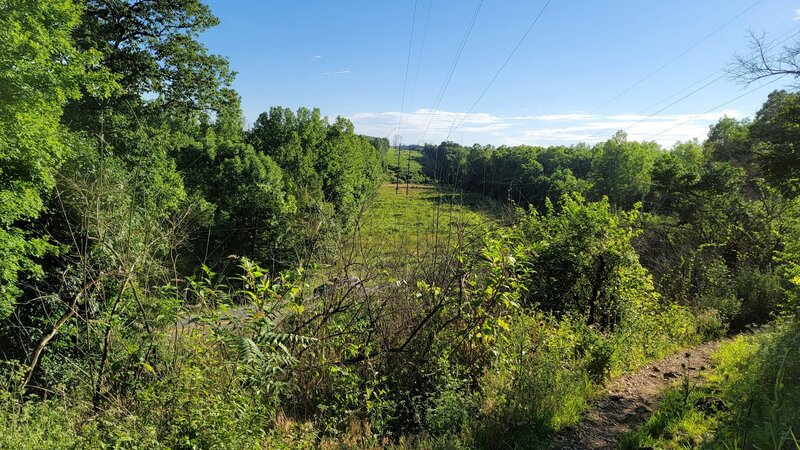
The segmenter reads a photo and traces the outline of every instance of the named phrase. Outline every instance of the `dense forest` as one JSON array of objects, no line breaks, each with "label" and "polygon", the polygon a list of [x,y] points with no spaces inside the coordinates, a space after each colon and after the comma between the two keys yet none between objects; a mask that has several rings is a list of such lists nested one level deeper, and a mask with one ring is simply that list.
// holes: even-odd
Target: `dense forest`
[{"label": "dense forest", "polygon": [[[392,150],[387,139],[358,135],[349,119],[324,117],[319,109],[271,107],[247,127],[226,58],[208,52],[198,36],[219,21],[200,0],[86,0],[0,0],[0,448],[549,448],[581,418],[609,380],[706,341],[723,340],[714,374],[698,386],[688,381],[665,394],[661,409],[622,443],[630,448],[800,448],[800,318],[800,93],[773,91],[752,120],[720,119],[704,141],[679,142],[670,148],[631,140],[621,131],[600,144],[565,146],[465,147],[451,142]],[[403,181],[441,192],[429,205],[437,219],[413,250],[387,252],[389,235],[363,240],[368,214],[384,182]],[[441,210],[469,194],[496,207],[472,213],[469,224],[452,215],[471,206]],[[757,59],[740,76],[798,75],[760,67]],[[404,243],[414,223],[391,223]],[[399,185],[383,194],[405,196]],[[798,57],[789,47],[783,61]]]}]

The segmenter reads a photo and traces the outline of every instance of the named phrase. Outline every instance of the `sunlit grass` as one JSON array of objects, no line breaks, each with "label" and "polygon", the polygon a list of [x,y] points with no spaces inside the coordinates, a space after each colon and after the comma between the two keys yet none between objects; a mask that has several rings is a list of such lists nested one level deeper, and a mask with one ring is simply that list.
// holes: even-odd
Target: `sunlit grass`
[{"label": "sunlit grass", "polygon": [[384,157],[389,175],[389,181],[395,183],[400,179],[404,187],[407,180],[409,183],[419,183],[429,181],[423,172],[424,155],[419,151],[413,150],[402,150],[398,153],[396,149],[390,149]]},{"label": "sunlit grass", "polygon": [[797,408],[800,379],[800,360],[796,352],[800,338],[798,323],[790,321],[780,321],[754,334],[739,336],[723,344],[713,357],[717,367],[706,375],[701,385],[687,393],[678,387],[666,391],[662,396],[658,409],[642,427],[624,438],[622,449],[647,447],[668,449],[689,448],[737,449],[742,448],[800,448],[795,440],[796,430],[800,428],[800,412]]},{"label": "sunlit grass", "polygon": [[422,258],[430,257],[437,252],[442,252],[470,239],[478,239],[488,229],[497,224],[502,214],[497,204],[478,195],[447,190],[431,185],[412,184],[407,186],[385,183],[378,190],[366,209],[348,246],[361,262],[376,264],[385,269],[396,268]]}]

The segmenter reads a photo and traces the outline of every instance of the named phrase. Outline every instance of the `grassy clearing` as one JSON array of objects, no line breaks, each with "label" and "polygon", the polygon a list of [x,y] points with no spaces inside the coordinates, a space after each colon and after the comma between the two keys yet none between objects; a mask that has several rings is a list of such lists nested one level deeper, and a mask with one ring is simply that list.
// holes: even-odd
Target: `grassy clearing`
[{"label": "grassy clearing", "polygon": [[430,181],[423,171],[424,158],[422,152],[415,150],[402,150],[398,153],[396,149],[390,149],[384,157],[389,175],[389,180],[393,183],[399,179],[403,183],[407,182],[414,183],[424,183]]},{"label": "grassy clearing", "polygon": [[395,269],[425,258],[435,257],[436,252],[445,250],[468,239],[474,239],[484,234],[486,230],[498,224],[503,215],[502,207],[494,202],[475,194],[461,193],[430,185],[412,184],[408,186],[385,183],[378,190],[362,217],[357,230],[349,245],[349,252],[360,262],[378,266],[382,269]]}]

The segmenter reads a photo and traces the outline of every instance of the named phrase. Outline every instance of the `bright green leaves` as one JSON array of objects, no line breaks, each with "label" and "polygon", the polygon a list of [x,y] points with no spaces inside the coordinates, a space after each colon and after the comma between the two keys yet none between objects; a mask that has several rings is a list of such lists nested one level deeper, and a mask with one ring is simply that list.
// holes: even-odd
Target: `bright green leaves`
[{"label": "bright green leaves", "polygon": [[[248,134],[248,140],[253,146],[255,154],[274,162],[282,175],[281,189],[286,193],[286,205],[292,209],[285,218],[286,233],[282,234],[281,247],[300,256],[299,260],[306,260],[329,243],[330,239],[348,228],[361,205],[374,190],[381,178],[381,162],[375,147],[366,139],[354,134],[352,123],[340,117],[333,124],[323,117],[318,109],[299,108],[296,113],[286,108],[275,107],[260,115],[253,128]],[[272,254],[251,254],[262,261],[277,254],[275,248]],[[273,200],[272,205],[279,204]]]},{"label": "bright green leaves", "polygon": [[618,132],[614,137],[598,147],[593,159],[590,177],[593,183],[593,192],[596,199],[606,195],[610,202],[623,208],[629,208],[637,201],[644,198],[650,189],[651,179],[650,175],[654,162],[660,151],[659,146],[654,142],[641,143],[628,140],[624,132]]},{"label": "bright green leaves", "polygon": [[[86,3],[83,19],[75,34],[78,45],[82,50],[96,49],[103,54],[103,65],[118,77],[124,92],[114,96],[109,102],[96,102],[90,98],[76,110],[82,123],[98,126],[102,120],[100,112],[109,108],[123,114],[130,114],[135,107],[141,121],[143,115],[172,113],[185,117],[195,111],[215,110],[228,101],[229,92],[224,89],[232,82],[233,75],[223,57],[210,54],[197,38],[199,33],[219,23],[208,7],[198,0],[129,2],[121,0],[91,0]],[[145,96],[156,97],[151,101],[144,101]],[[144,111],[142,106],[154,106]]]},{"label": "bright green leaves", "polygon": [[[787,227],[784,249],[776,254],[776,261],[781,265],[779,269],[783,276],[788,280],[789,284],[787,290],[788,303],[784,309],[789,313],[797,315],[800,311],[800,214],[797,214],[789,223]],[[795,211],[800,210],[800,199],[795,199]]]},{"label": "bright green leaves", "polygon": [[20,273],[36,274],[38,270],[31,257],[42,256],[44,245],[41,239],[31,240],[27,234],[13,225],[17,222],[36,218],[44,206],[43,195],[53,184],[53,175],[69,152],[69,143],[59,125],[63,106],[67,100],[78,98],[84,89],[102,94],[114,87],[107,72],[90,69],[99,59],[95,51],[77,51],[70,36],[77,23],[82,10],[69,0],[1,0],[0,5],[0,236],[0,319],[7,316],[19,291],[16,285]]},{"label": "bright green leaves", "polygon": [[750,135],[753,142],[753,150],[754,159],[760,167],[766,180],[780,187],[790,195],[796,195],[800,194],[800,131],[800,94],[783,91],[774,91],[769,97],[757,114],[756,118],[750,128]]}]

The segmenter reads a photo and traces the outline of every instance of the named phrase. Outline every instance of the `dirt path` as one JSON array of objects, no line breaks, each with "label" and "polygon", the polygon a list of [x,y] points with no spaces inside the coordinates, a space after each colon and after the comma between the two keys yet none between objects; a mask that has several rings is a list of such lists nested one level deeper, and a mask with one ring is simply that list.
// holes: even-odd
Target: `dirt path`
[{"label": "dirt path", "polygon": [[595,401],[580,423],[556,436],[554,440],[554,448],[570,450],[587,449],[615,449],[620,438],[626,433],[632,431],[645,420],[657,405],[658,395],[666,388],[680,380],[686,374],[693,378],[697,377],[699,373],[711,367],[711,357],[720,342],[710,342],[673,355],[644,367],[635,373],[624,376],[610,383],[602,397]]}]

